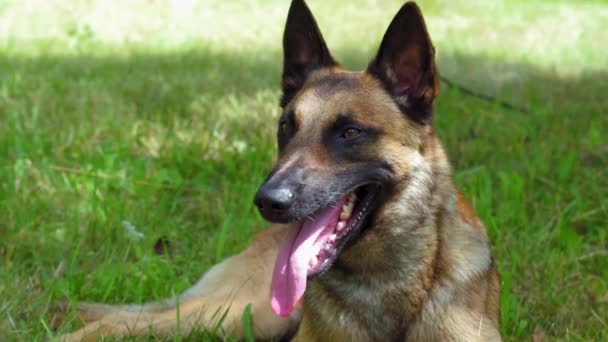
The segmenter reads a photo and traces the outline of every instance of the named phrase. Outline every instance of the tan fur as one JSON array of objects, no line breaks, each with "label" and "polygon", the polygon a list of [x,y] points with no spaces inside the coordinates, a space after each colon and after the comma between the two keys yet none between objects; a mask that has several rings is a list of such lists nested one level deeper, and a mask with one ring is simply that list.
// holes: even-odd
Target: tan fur
[{"label": "tan fur", "polygon": [[[403,101],[396,101],[384,88],[380,79],[369,72],[348,72],[336,65],[312,71],[296,95],[286,106],[285,112],[293,112],[297,132],[281,152],[274,170],[276,174],[288,174],[301,165],[318,180],[350,170],[349,161],[334,161],[323,136],[341,116],[348,115],[350,119],[377,133],[374,141],[357,150],[359,160],[382,160],[391,169],[393,181],[388,197],[374,213],[373,222],[341,251],[333,265],[322,275],[309,282],[303,299],[288,318],[279,318],[270,308],[270,287],[273,269],[280,243],[288,229],[283,225],[275,225],[257,235],[249,248],[211,268],[196,285],[177,298],[151,304],[119,306],[81,303],[76,308],[86,325],[76,332],[63,336],[64,341],[91,341],[100,336],[138,336],[150,334],[167,336],[179,330],[184,336],[193,331],[213,328],[227,309],[221,333],[239,338],[244,337],[240,319],[246,306],[251,303],[255,336],[261,339],[283,337],[295,331],[294,341],[499,341],[499,281],[484,225],[452,181],[452,171],[444,150],[431,125],[410,119]],[[418,96],[430,105],[439,92],[433,59],[430,74]],[[402,55],[398,61],[419,68],[420,46]],[[407,102],[408,97],[404,95],[399,98]]]}]

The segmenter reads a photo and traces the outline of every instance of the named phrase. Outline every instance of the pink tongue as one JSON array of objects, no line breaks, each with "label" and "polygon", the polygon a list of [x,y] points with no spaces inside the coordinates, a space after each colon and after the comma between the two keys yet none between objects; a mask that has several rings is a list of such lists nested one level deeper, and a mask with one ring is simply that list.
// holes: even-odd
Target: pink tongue
[{"label": "pink tongue", "polygon": [[280,247],[275,265],[271,288],[271,305],[274,312],[280,316],[288,316],[302,296],[306,287],[308,263],[310,259],[318,253],[323,245],[334,231],[344,199],[335,204],[324,209],[313,218],[305,220],[303,224],[293,227],[286,235]]}]

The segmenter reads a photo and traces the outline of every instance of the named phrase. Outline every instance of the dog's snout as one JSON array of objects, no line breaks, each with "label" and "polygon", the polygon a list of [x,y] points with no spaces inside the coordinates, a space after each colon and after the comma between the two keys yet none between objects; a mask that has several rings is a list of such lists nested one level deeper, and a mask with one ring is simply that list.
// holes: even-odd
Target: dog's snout
[{"label": "dog's snout", "polygon": [[288,187],[275,187],[264,184],[258,191],[255,196],[254,201],[255,204],[258,208],[263,217],[272,222],[281,222],[285,221],[285,214],[295,201],[295,195],[293,190]]}]

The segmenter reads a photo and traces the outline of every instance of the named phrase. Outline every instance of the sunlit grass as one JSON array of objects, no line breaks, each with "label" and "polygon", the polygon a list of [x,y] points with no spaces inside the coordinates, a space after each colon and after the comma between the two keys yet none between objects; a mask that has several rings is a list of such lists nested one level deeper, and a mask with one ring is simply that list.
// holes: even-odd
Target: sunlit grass
[{"label": "sunlit grass", "polygon": [[[47,310],[53,300],[139,302],[170,296],[190,286],[210,265],[247,245],[253,233],[266,225],[253,208],[251,198],[275,157],[274,134],[281,66],[280,40],[288,3],[284,1],[31,1],[0,2],[0,336],[10,340],[39,340],[49,336]],[[456,179],[489,228],[502,278],[502,330],[507,340],[528,340],[536,325],[557,340],[600,340],[608,338],[608,201],[608,102],[607,5],[599,1],[485,1],[420,1],[438,52],[440,71],[458,83],[528,108],[528,114],[509,111],[443,86],[435,115],[437,129],[454,164]],[[309,1],[335,56],[351,68],[364,68],[401,1]],[[158,256],[153,250],[159,239],[169,241],[171,256]],[[68,322],[62,332],[76,327],[79,322]]]}]

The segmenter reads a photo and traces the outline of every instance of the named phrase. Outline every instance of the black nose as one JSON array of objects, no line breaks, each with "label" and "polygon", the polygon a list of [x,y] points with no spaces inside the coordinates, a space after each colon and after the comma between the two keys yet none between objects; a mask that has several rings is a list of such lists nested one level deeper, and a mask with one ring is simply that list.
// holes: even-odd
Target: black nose
[{"label": "black nose", "polygon": [[295,196],[293,190],[287,187],[275,187],[264,184],[258,191],[255,196],[254,201],[255,204],[264,218],[272,222],[287,222],[286,213],[293,204],[295,200]]}]

